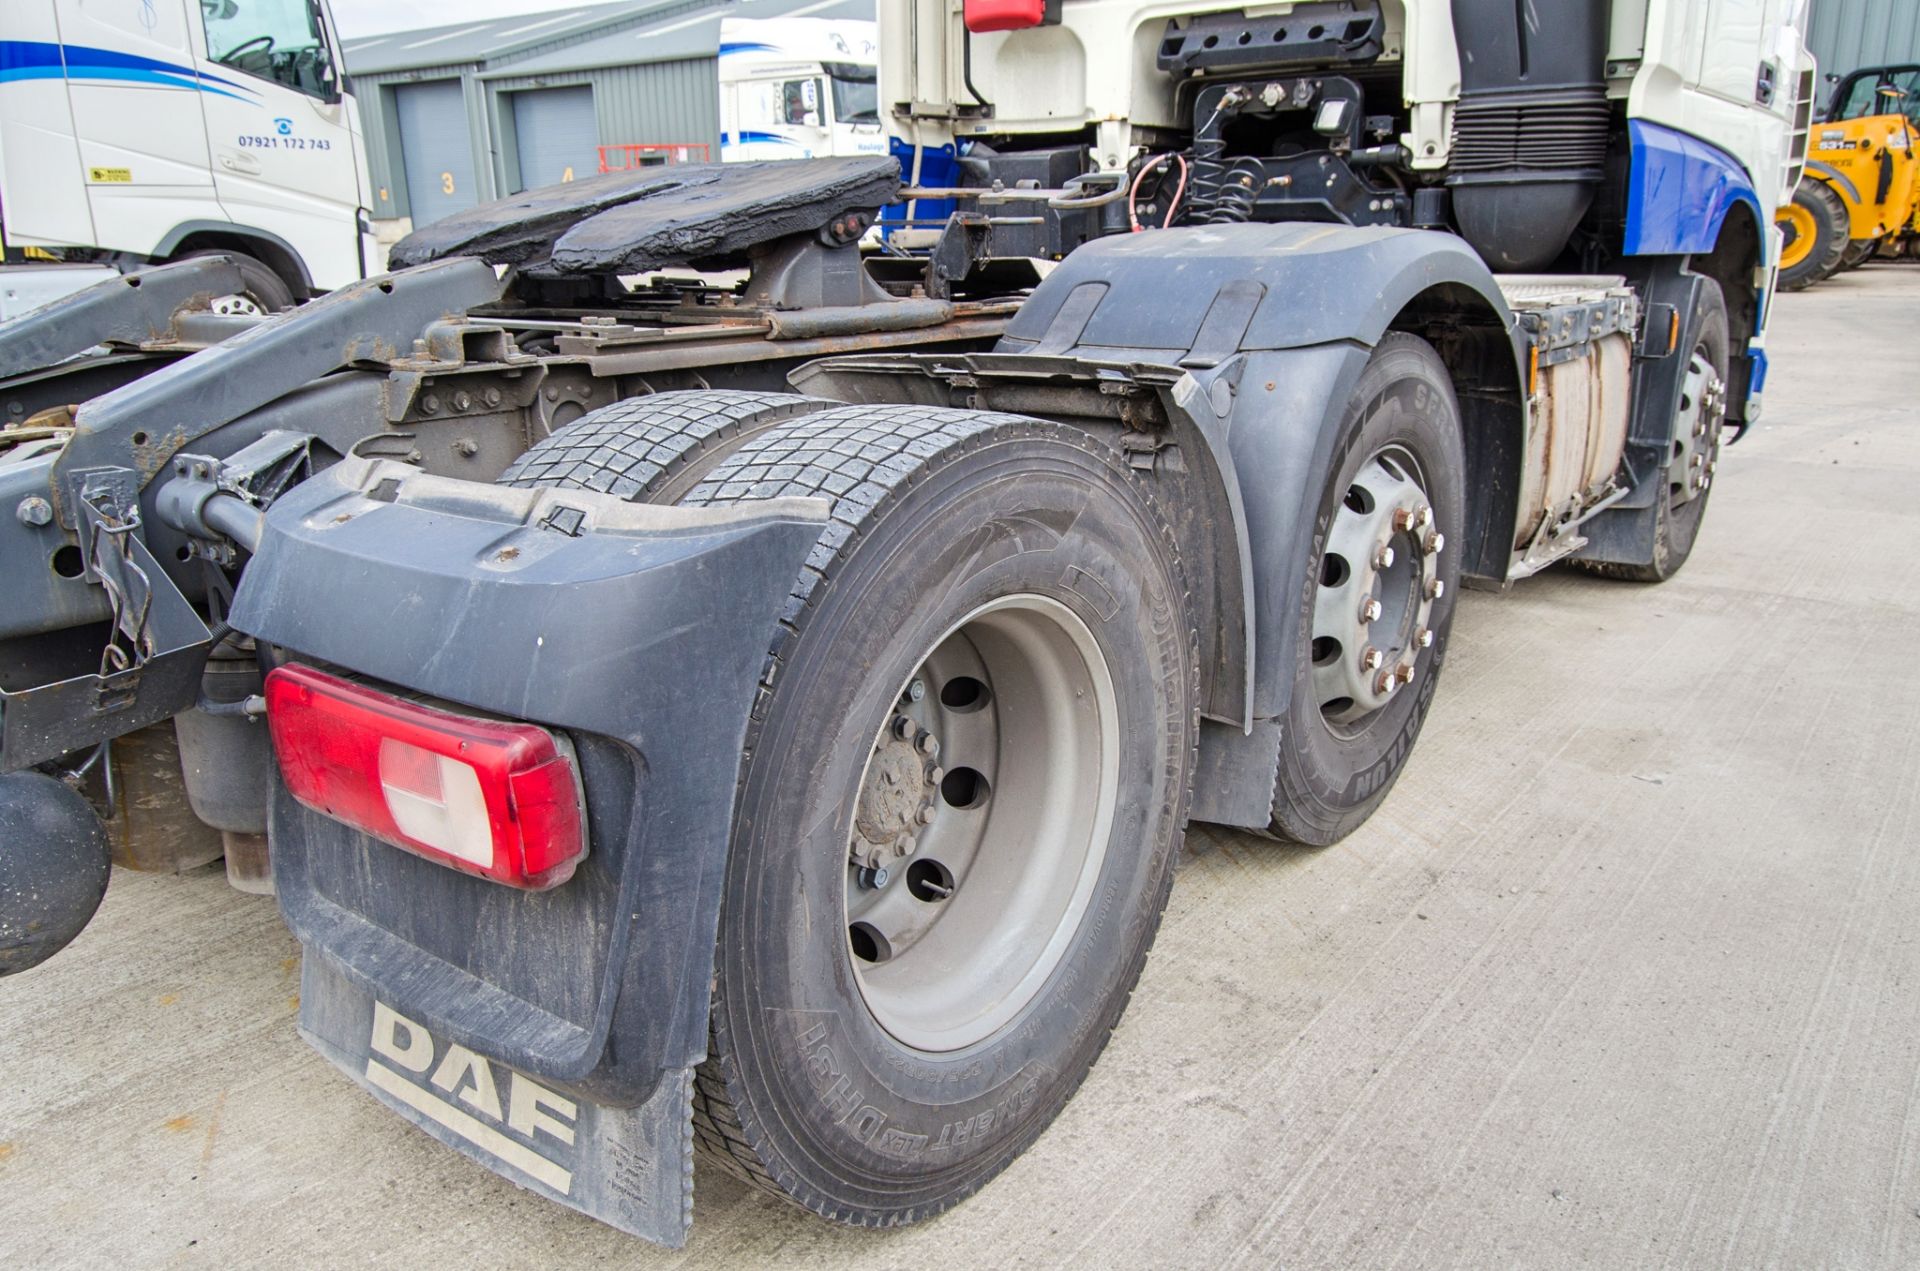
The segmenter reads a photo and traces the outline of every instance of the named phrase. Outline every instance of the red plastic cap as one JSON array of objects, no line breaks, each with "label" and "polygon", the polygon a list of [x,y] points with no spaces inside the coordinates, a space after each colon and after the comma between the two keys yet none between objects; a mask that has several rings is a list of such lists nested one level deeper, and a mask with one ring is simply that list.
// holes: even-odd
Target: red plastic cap
[{"label": "red plastic cap", "polygon": [[565,882],[586,854],[587,840],[575,766],[553,735],[538,726],[471,717],[411,703],[292,663],[268,674],[265,686],[268,722],[283,780],[296,801],[392,845],[460,871],[522,889],[543,890]]},{"label": "red plastic cap", "polygon": [[968,30],[976,34],[1032,28],[1043,24],[1045,13],[1045,0],[963,0],[965,24]]}]

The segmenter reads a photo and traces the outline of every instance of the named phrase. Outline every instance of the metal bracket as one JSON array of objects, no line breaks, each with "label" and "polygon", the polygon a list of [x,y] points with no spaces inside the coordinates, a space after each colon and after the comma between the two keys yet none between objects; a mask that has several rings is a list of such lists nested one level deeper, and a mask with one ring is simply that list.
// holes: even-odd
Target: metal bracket
[{"label": "metal bracket", "polygon": [[194,703],[211,636],[206,625],[164,573],[142,539],[136,475],[126,468],[85,469],[69,475],[71,505],[76,509],[87,577],[105,590],[111,607],[111,625],[97,672],[43,685],[0,691],[0,771],[12,771],[90,746],[174,715]]},{"label": "metal bracket", "polygon": [[102,468],[72,474],[87,580],[104,587],[111,607],[112,625],[100,662],[101,702],[97,709],[118,709],[106,699],[118,699],[137,686],[138,673],[153,651],[148,625],[154,595],[151,575],[135,560],[132,549],[141,523],[135,475],[128,469]]}]

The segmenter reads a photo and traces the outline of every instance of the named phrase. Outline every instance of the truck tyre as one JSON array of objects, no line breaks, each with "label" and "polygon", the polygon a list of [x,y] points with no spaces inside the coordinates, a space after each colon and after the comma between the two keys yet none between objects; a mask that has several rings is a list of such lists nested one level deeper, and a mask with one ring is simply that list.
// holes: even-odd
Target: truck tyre
[{"label": "truck tyre", "polygon": [[832,499],[833,516],[795,587],[774,639],[747,736],[717,948],[707,1059],[695,1075],[695,1142],[732,1174],[851,1227],[899,1226],[940,1212],[981,1187],[1039,1135],[1084,1079],[1125,1007],[1159,923],[1183,836],[1198,735],[1198,641],[1169,524],[1114,450],[1064,426],[1011,415],[891,404],[826,410],[753,435],[681,501],[706,507],[791,495]]},{"label": "truck tyre", "polygon": [[1357,828],[1384,799],[1412,749],[1434,694],[1453,614],[1461,555],[1446,542],[1465,530],[1465,464],[1459,407],[1446,368],[1428,343],[1405,333],[1389,333],[1375,349],[1342,416],[1319,506],[1306,585],[1298,610],[1294,679],[1273,792],[1270,836],[1311,845],[1331,844]]},{"label": "truck tyre", "polygon": [[1581,569],[1600,576],[1629,581],[1662,582],[1676,574],[1691,554],[1704,514],[1722,443],[1730,349],[1729,325],[1722,291],[1716,281],[1701,279],[1692,328],[1697,335],[1681,385],[1669,462],[1661,477],[1662,491],[1657,491],[1649,559],[1644,563],[1574,561]]},{"label": "truck tyre", "polygon": [[1789,202],[1778,210],[1776,221],[1784,236],[1777,283],[1780,290],[1798,291],[1828,277],[1838,269],[1850,241],[1848,209],[1839,195],[1824,182],[1809,176],[1802,179]]},{"label": "truck tyre", "polygon": [[670,502],[742,439],[773,424],[832,406],[832,402],[793,394],[704,390],[665,392],[622,400],[589,412],[530,447],[504,471],[497,483],[523,487],[557,486],[590,489],[638,502]]},{"label": "truck tyre", "polygon": [[245,283],[244,290],[233,295],[217,297],[212,301],[214,312],[226,314],[266,314],[280,312],[294,307],[295,299],[290,286],[271,267],[256,258],[239,252],[221,249],[211,249],[187,253],[187,258],[206,256],[226,256],[235,263]]}]

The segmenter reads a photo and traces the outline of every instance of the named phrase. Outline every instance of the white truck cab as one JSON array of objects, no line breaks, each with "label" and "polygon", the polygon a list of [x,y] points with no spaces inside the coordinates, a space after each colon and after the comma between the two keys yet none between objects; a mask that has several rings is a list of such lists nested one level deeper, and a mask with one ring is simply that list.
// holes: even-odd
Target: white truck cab
[{"label": "white truck cab", "polygon": [[759,20],[723,20],[718,63],[723,161],[807,158],[888,153],[878,113],[876,24],[870,21],[794,18]]},{"label": "white truck cab", "polygon": [[217,250],[241,256],[250,289],[234,303],[273,309],[365,276],[371,245],[365,211],[367,178],[358,112],[343,78],[336,34],[322,0],[10,0],[0,8],[0,222],[13,262],[25,248],[36,258],[130,266]]}]

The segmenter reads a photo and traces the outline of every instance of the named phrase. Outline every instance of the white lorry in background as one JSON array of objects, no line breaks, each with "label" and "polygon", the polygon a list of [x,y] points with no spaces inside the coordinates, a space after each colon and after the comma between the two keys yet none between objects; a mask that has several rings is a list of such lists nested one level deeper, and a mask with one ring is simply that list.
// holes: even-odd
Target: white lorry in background
[{"label": "white lorry in background", "polygon": [[795,18],[722,21],[718,72],[722,129],[721,160],[732,161],[885,154],[888,147],[879,122],[876,76],[877,28],[872,21]]},{"label": "white lorry in background", "polygon": [[0,8],[0,219],[11,268],[0,275],[0,319],[121,270],[218,250],[238,257],[248,289],[223,303],[228,309],[276,309],[365,276],[374,249],[367,220],[364,148],[357,108],[343,81],[336,33],[323,0],[7,0]]}]

